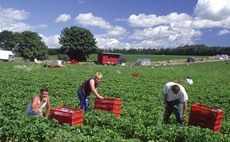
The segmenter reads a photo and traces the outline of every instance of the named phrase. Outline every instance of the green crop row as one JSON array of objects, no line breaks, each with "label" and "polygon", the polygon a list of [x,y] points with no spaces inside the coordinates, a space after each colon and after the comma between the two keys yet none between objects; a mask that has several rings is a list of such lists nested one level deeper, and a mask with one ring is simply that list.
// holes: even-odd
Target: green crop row
[{"label": "green crop row", "polygon": [[[77,65],[64,64],[62,68],[48,68],[41,65],[32,63],[8,62],[0,62],[0,92],[1,96],[0,107],[0,135],[1,141],[47,141],[51,142],[64,141],[91,141],[95,142],[108,141],[131,141],[158,141],[163,142],[194,141],[207,142],[212,141],[225,142],[229,141],[230,116],[229,105],[230,100],[229,95],[230,77],[229,73],[230,67],[230,60],[210,63],[201,63],[186,65],[165,66],[151,67],[129,66],[107,66],[90,64],[86,65],[75,64]],[[122,100],[121,115],[119,119],[112,114],[93,109],[95,96],[91,95],[90,106],[89,111],[84,114],[84,124],[71,126],[66,124],[59,125],[57,119],[48,120],[37,117],[32,117],[25,115],[27,106],[33,96],[38,94],[41,87],[46,86],[49,88],[51,107],[64,106],[79,108],[79,102],[76,92],[79,85],[86,79],[95,75],[99,71],[103,73],[103,78],[98,89],[102,96],[110,98],[118,98]],[[180,126],[175,124],[175,117],[171,116],[171,124],[167,125],[162,124],[163,112],[162,88],[166,82],[171,81],[176,79],[182,80],[189,96],[188,107],[186,122],[188,122],[190,109],[191,105],[198,102],[207,105],[218,107],[224,110],[224,115],[220,133],[216,133],[208,129],[191,126]],[[186,84],[185,79],[189,75],[194,81],[193,85]],[[134,73],[140,73],[142,77],[135,77],[131,75]]]}]

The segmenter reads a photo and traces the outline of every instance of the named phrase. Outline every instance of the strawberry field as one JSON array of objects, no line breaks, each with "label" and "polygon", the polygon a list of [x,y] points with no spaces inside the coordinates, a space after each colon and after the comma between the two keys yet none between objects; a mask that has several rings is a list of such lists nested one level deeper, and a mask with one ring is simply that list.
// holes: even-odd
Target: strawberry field
[{"label": "strawberry field", "polygon": [[[91,141],[95,142],[108,141],[122,141],[133,142],[146,141],[173,142],[192,141],[207,142],[212,141],[221,142],[230,141],[230,110],[229,112],[230,93],[229,89],[230,83],[230,61],[221,61],[217,62],[193,64],[187,65],[162,66],[154,67],[126,66],[106,66],[90,64],[86,65],[82,65],[78,64],[74,65],[66,64],[61,68],[47,68],[39,64],[15,62],[11,63],[7,62],[0,62],[0,93],[1,97],[0,106],[0,135],[1,141],[47,141],[51,142],[64,141]],[[98,89],[101,95],[108,98],[118,98],[122,100],[122,104],[121,113],[119,118],[112,114],[98,110],[94,110],[94,101],[95,97],[92,93],[89,111],[84,114],[84,124],[71,126],[66,124],[60,125],[56,119],[49,120],[25,115],[26,108],[32,97],[39,94],[40,87],[48,86],[51,103],[51,107],[64,106],[79,108],[79,102],[76,92],[78,87],[82,82],[90,77],[94,77],[95,73],[99,71],[103,73],[103,78]],[[186,120],[188,123],[190,109],[191,105],[197,102],[208,105],[218,107],[224,111],[224,115],[220,133],[216,133],[208,129],[191,126],[180,126],[176,124],[174,115],[171,116],[171,124],[167,125],[162,124],[163,115],[164,109],[162,97],[162,89],[165,83],[176,79],[184,81],[184,86],[187,91],[189,99]],[[184,80],[189,76],[195,81],[193,85],[186,84]],[[140,73],[141,77],[131,76],[136,73]]]}]

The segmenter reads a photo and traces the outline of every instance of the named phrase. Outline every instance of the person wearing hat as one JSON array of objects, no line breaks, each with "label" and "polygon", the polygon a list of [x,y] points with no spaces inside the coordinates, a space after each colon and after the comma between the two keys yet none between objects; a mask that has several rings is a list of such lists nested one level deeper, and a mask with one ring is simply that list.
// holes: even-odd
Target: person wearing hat
[{"label": "person wearing hat", "polygon": [[165,108],[164,119],[164,123],[167,124],[169,123],[169,119],[173,111],[176,117],[176,122],[180,124],[185,120],[187,107],[188,96],[186,91],[184,87],[181,84],[173,82],[169,82],[167,83],[166,83],[163,89],[163,97]]},{"label": "person wearing hat", "polygon": [[88,79],[80,85],[80,86],[77,92],[79,100],[80,100],[80,108],[84,110],[85,113],[87,111],[89,107],[90,98],[90,94],[92,91],[94,95],[98,98],[103,99],[103,97],[98,93],[97,88],[102,78],[102,73],[98,72],[97,72],[95,77],[93,78]]}]

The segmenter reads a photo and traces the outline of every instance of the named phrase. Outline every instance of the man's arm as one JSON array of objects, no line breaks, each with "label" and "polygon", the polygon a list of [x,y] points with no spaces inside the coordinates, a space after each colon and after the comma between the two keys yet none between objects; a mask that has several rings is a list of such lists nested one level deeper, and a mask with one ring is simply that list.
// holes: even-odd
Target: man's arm
[{"label": "man's arm", "polygon": [[47,105],[45,118],[48,119],[48,118],[50,114],[50,101],[48,96]]},{"label": "man's arm", "polygon": [[32,100],[32,111],[34,111],[39,108],[44,104],[42,103],[46,103],[45,102],[43,99],[38,105],[37,103],[39,99],[39,97],[38,96],[34,96]]},{"label": "man's arm", "polygon": [[187,101],[183,102],[183,112],[182,119],[184,122],[186,115],[187,105]]},{"label": "man's arm", "polygon": [[163,91],[163,98],[165,107],[166,109],[168,107],[167,102],[167,95],[166,93],[165,95]]}]

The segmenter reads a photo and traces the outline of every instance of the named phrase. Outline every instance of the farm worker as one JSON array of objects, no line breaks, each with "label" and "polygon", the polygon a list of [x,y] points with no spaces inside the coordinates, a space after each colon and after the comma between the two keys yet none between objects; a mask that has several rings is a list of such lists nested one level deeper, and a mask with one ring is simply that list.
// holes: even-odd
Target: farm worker
[{"label": "farm worker", "polygon": [[79,100],[80,100],[80,108],[84,110],[85,113],[88,109],[90,100],[90,94],[92,91],[94,95],[98,98],[103,99],[102,95],[101,97],[97,90],[98,85],[102,78],[102,74],[103,73],[97,72],[95,77],[93,78],[91,78],[87,80],[83,83],[82,83],[77,92]]},{"label": "farm worker", "polygon": [[34,96],[30,102],[27,108],[26,113],[28,115],[32,115],[36,116],[36,115],[44,117],[43,116],[43,110],[45,107],[46,105],[46,111],[45,118],[47,119],[50,114],[50,102],[48,92],[48,88],[44,87],[45,88],[40,89],[40,95]]},{"label": "farm worker", "polygon": [[165,124],[168,124],[169,122],[169,118],[173,112],[174,110],[174,115],[175,113],[177,123],[182,124],[183,121],[185,120],[187,107],[188,96],[186,91],[184,87],[180,84],[173,82],[170,82],[166,83],[163,89],[163,96],[165,108],[164,121]]}]

